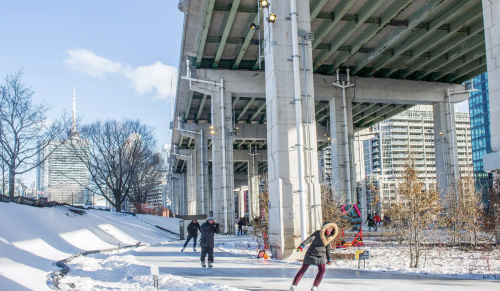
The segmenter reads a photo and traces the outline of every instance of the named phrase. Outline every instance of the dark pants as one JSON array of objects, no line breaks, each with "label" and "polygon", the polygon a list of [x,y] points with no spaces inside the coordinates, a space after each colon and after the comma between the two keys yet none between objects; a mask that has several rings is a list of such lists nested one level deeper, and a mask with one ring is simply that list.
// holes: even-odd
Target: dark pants
[{"label": "dark pants", "polygon": [[208,254],[208,258],[209,262],[214,262],[214,257],[213,255],[214,247],[201,247],[202,252],[201,255],[201,261],[204,262],[205,262],[206,255]]},{"label": "dark pants", "polygon": [[240,231],[242,236],[243,234],[242,226],[238,226],[238,235],[240,235]]},{"label": "dark pants", "polygon": [[[324,264],[320,264],[322,265],[318,265],[318,274],[317,274],[315,279],[313,285],[314,286],[318,287],[322,279],[326,269]],[[295,277],[292,284],[296,286],[299,282],[304,274],[306,272],[310,265],[308,264],[303,264],[301,268]]]},{"label": "dark pants", "polygon": [[194,246],[192,247],[196,248],[197,240],[197,236],[193,236],[192,234],[188,234],[188,235],[187,239],[184,245],[184,249],[186,247],[191,239],[192,238],[194,238]]}]

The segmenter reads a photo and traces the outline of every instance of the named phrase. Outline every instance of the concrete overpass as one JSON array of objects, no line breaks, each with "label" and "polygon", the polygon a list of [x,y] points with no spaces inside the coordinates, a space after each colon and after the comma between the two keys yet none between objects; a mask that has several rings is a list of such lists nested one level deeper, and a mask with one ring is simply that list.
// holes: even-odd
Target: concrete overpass
[{"label": "concrete overpass", "polygon": [[[377,1],[355,0],[273,0],[268,8],[259,8],[258,0],[181,0],[178,7],[185,15],[173,129],[172,147],[179,155],[172,162],[175,180],[173,193],[181,203],[176,212],[181,213],[214,215],[228,233],[234,232],[235,204],[234,191],[248,186],[251,217],[258,214],[259,171],[267,172],[270,196],[270,238],[272,251],[277,257],[288,256],[303,236],[321,226],[321,205],[317,150],[331,144],[333,176],[338,178],[334,191],[348,203],[358,203],[356,187],[363,178],[355,168],[362,166],[353,138],[355,133],[417,104],[430,104],[434,106],[435,134],[443,133],[449,141],[455,141],[453,104],[467,99],[467,94],[447,95],[446,91],[459,92],[464,90],[462,83],[494,66],[498,50],[498,1],[474,0],[397,0]],[[439,177],[446,182],[446,173],[456,174],[457,157],[452,154],[455,143],[449,142],[446,156],[443,147],[436,147],[436,164]],[[345,99],[338,85],[343,84],[354,85],[346,89]],[[246,153],[256,149],[261,153],[255,157]],[[274,23],[267,21],[271,14],[277,16]]]}]

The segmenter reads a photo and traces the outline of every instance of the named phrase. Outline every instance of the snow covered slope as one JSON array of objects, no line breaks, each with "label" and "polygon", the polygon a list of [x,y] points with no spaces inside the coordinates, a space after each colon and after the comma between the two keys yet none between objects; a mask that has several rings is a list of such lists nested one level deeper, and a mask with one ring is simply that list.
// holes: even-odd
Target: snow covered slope
[{"label": "snow covered slope", "polygon": [[157,225],[163,228],[173,232],[179,234],[179,223],[180,219],[169,218],[160,216],[138,214],[137,217],[141,220],[145,222],[153,225]]},{"label": "snow covered slope", "polygon": [[[38,208],[10,203],[0,203],[0,290],[50,290],[45,284],[45,277],[49,272],[60,269],[52,265],[54,262],[86,250],[91,250],[116,247],[119,242],[121,246],[139,242],[151,244],[172,240],[176,237],[142,221],[138,218],[131,215],[94,210],[88,210],[82,215],[70,211],[68,207],[61,206],[52,208]],[[166,225],[179,225],[178,219],[170,218],[162,218]]]}]

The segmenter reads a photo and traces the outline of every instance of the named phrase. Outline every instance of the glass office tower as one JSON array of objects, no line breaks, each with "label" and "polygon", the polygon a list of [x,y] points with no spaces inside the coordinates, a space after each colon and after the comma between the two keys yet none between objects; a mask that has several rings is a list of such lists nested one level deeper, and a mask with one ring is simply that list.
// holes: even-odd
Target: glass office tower
[{"label": "glass office tower", "polygon": [[488,74],[486,73],[476,77],[472,80],[474,87],[479,91],[470,93],[469,108],[471,127],[471,134],[473,158],[473,164],[474,178],[476,182],[476,188],[483,191],[483,198],[486,203],[489,186],[492,181],[492,175],[483,171],[483,155],[491,153],[491,137],[489,107],[488,78]]}]

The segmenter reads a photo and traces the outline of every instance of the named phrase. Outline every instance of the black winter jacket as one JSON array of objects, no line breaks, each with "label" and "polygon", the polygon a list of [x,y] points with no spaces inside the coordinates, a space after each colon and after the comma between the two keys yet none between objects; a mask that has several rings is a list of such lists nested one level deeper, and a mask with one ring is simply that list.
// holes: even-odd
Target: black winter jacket
[{"label": "black winter jacket", "polygon": [[194,237],[197,236],[198,231],[200,228],[200,224],[198,222],[194,223],[193,221],[187,226],[187,230],[189,234]]},{"label": "black winter jacket", "polygon": [[[308,249],[305,255],[303,263],[313,265],[319,265],[326,264],[326,260],[331,261],[330,253],[331,249],[330,244],[337,235],[338,231],[336,224],[330,223],[324,225],[321,230],[315,231],[311,236],[301,243],[301,246],[305,246],[311,244]],[[326,238],[325,230],[334,227],[335,233]]]},{"label": "black winter jacket", "polygon": [[211,224],[207,221],[201,225],[200,229],[201,233],[200,244],[201,247],[214,247],[214,242],[215,234],[219,234],[220,232],[219,224],[217,223]]}]

